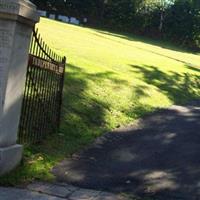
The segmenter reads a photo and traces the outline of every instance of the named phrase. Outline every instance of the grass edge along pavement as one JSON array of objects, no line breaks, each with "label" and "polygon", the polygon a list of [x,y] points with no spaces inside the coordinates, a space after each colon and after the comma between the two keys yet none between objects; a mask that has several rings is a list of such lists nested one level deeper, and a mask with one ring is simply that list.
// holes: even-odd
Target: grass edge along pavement
[{"label": "grass edge along pavement", "polygon": [[24,158],[21,165],[15,170],[8,175],[0,178],[0,185],[8,185],[25,184],[34,180],[51,181],[55,179],[50,172],[51,168],[57,163],[66,157],[71,155],[89,144],[97,137],[116,128],[125,126],[146,115],[158,109],[168,107],[173,104],[183,104],[189,101],[200,97],[200,56],[183,51],[177,51],[176,48],[167,48],[161,43],[155,42],[155,45],[142,40],[134,36],[121,35],[110,32],[70,25],[46,19],[42,19],[38,26],[40,32],[47,44],[61,56],[67,56],[69,62],[66,71],[62,112],[62,121],[60,131],[51,135],[42,143],[35,146],[25,147]]},{"label": "grass edge along pavement", "polygon": [[[115,194],[107,192],[92,190],[84,189],[61,183],[50,183],[52,184],[41,182],[36,182],[32,184],[29,184],[26,188],[0,187],[0,193],[2,198],[9,200],[13,199],[13,198],[17,200],[25,199],[29,199],[36,200],[41,199],[45,200],[50,199],[60,200],[62,199],[71,200],[90,199],[101,200],[105,199],[114,200],[140,200],[142,199],[131,195],[123,194],[125,193],[119,194]],[[153,199],[145,198],[142,200],[151,200]]]}]

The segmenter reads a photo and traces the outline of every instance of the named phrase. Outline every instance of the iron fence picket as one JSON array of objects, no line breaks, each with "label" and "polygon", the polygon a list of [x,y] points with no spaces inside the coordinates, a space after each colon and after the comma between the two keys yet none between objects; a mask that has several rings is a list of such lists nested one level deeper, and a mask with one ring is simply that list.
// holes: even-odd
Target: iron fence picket
[{"label": "iron fence picket", "polygon": [[23,101],[19,129],[19,143],[32,143],[41,142],[43,138],[59,129],[60,118],[63,86],[64,81],[66,58],[64,57],[62,58],[58,55],[53,52],[42,39],[40,34],[38,33],[38,29],[33,30],[29,53],[29,60],[27,68],[27,72],[25,85]]}]

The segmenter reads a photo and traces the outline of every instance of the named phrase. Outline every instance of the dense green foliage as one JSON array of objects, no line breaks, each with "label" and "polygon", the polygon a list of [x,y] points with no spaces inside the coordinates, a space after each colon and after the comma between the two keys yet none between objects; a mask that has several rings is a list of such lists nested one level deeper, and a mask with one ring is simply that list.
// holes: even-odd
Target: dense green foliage
[{"label": "dense green foliage", "polygon": [[200,0],[92,0],[42,0],[32,0],[40,9],[44,9],[53,12],[70,16],[78,17],[80,19],[87,17],[89,25],[104,27],[111,29],[136,33],[157,38],[166,39],[185,46],[192,48],[199,46],[200,24]]},{"label": "dense green foliage", "polygon": [[185,46],[192,48],[199,46],[200,24],[200,10],[195,2],[188,0],[177,0],[173,2],[173,1],[163,4],[155,4],[155,0],[153,4],[144,4],[136,14],[135,19],[136,17],[135,23],[136,22],[133,26],[133,32],[135,30],[141,34],[162,38],[166,39]]},{"label": "dense green foliage", "polygon": [[179,1],[168,10],[167,10],[166,14],[164,30],[163,30],[165,37],[170,38],[171,38],[176,41],[180,42],[186,46],[192,47],[192,45],[198,45],[199,43],[200,29],[200,19],[199,10],[192,6],[192,4],[188,2]]},{"label": "dense green foliage", "polygon": [[127,0],[119,0],[117,1],[113,1],[113,3],[108,4],[105,12],[104,23],[110,27],[114,27],[117,29],[129,31],[140,34],[163,39],[166,39],[185,46],[192,48],[199,45],[200,25],[200,12],[199,1],[185,0],[145,0],[141,1]]}]

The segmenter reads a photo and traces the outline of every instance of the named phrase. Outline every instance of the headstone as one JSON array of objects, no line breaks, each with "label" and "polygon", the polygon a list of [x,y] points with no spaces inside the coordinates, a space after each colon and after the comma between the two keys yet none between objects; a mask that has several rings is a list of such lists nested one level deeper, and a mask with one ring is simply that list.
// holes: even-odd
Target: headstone
[{"label": "headstone", "polygon": [[58,20],[63,21],[63,16],[62,15],[58,15]]},{"label": "headstone", "polygon": [[79,25],[80,23],[81,22],[77,19],[75,22],[76,25]]},{"label": "headstone", "polygon": [[70,17],[70,23],[74,24],[74,23],[76,20],[76,18],[72,17]]},{"label": "headstone", "polygon": [[79,25],[80,23],[81,22],[74,17],[71,17],[70,19],[70,23],[73,24]]},{"label": "headstone", "polygon": [[46,17],[47,15],[47,11],[42,10],[38,10],[39,15],[42,17]]},{"label": "headstone", "polygon": [[85,17],[83,20],[84,23],[87,23],[88,21],[87,17],[86,19]]},{"label": "headstone", "polygon": [[55,14],[49,14],[49,18],[55,20]]},{"label": "headstone", "polygon": [[21,108],[27,66],[28,58],[29,47],[32,30],[35,23],[39,21],[39,16],[36,10],[35,5],[26,0],[0,0],[0,175],[6,172],[11,170],[20,162],[22,154],[22,146],[16,144],[17,140],[18,127],[19,123]]},{"label": "headstone", "polygon": [[59,15],[58,18],[60,21],[68,23],[69,22],[69,18],[67,16]]},{"label": "headstone", "polygon": [[65,22],[68,23],[69,23],[69,17],[65,16]]}]

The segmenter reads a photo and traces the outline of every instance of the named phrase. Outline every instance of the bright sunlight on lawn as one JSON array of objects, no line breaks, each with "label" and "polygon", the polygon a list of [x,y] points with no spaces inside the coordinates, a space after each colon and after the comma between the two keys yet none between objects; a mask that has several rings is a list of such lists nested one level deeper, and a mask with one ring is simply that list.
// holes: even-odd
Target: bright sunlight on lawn
[{"label": "bright sunlight on lawn", "polygon": [[35,179],[47,180],[52,179],[49,171],[55,163],[68,156],[90,142],[98,136],[106,132],[133,122],[137,119],[154,110],[160,108],[167,107],[173,104],[183,104],[192,99],[200,98],[200,56],[173,48],[160,43],[155,43],[140,38],[116,34],[93,29],[79,27],[45,19],[42,19],[38,27],[42,37],[50,47],[63,56],[67,56],[68,62],[65,82],[61,129],[59,134],[51,136],[45,143],[35,147],[30,147],[26,149],[24,162],[16,171],[3,178],[0,182],[5,184],[16,183],[29,181]]}]

